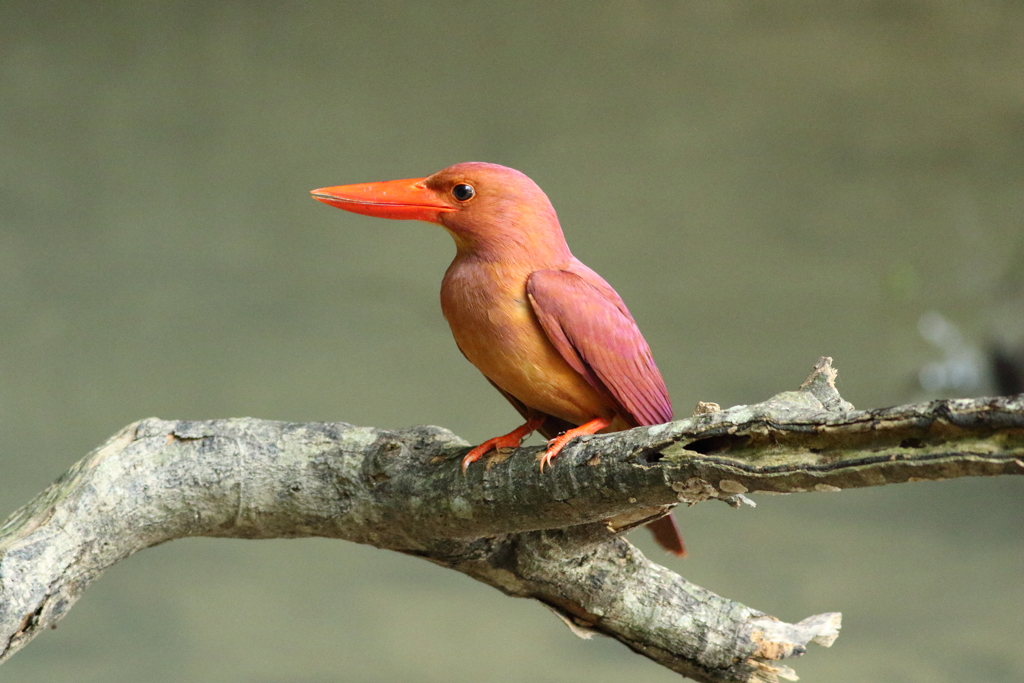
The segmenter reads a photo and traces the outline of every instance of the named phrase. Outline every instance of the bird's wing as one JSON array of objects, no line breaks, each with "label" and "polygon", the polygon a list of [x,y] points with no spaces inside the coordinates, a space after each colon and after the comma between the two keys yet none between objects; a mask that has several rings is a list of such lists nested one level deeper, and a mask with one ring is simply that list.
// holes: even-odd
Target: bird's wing
[{"label": "bird's wing", "polygon": [[672,420],[672,407],[665,385],[647,344],[621,299],[610,286],[593,271],[577,261],[565,269],[536,271],[529,278],[527,288],[532,306],[546,334],[563,358],[595,388],[613,400],[625,420],[635,425],[660,424]]}]

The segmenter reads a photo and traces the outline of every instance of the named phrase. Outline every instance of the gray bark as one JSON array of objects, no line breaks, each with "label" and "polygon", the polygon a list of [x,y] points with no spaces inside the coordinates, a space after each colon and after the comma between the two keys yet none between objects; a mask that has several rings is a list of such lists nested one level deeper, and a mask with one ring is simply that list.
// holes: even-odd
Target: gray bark
[{"label": "gray bark", "polygon": [[0,662],[64,615],[91,582],[113,563],[147,547],[185,536],[268,538],[320,536],[343,539],[412,554],[469,575],[512,596],[536,599],[552,609],[579,635],[604,634],[675,671],[699,681],[772,681],[796,675],[778,660],[803,654],[811,641],[828,647],[838,635],[840,614],[828,612],[791,625],[707,591],[649,560],[620,536],[622,532],[665,513],[672,505],[718,499],[738,506],[749,492],[825,491],[928,479],[1024,473],[1024,396],[951,400],[857,412],[835,390],[830,359],[823,359],[799,391],[782,393],[763,403],[720,411],[706,406],[691,418],[669,424],[574,440],[543,475],[536,468],[537,447],[494,454],[461,473],[460,460],[468,444],[445,429],[430,426],[391,431],[333,423],[296,424],[246,418],[195,422],[148,419],[127,426],[0,526]]}]

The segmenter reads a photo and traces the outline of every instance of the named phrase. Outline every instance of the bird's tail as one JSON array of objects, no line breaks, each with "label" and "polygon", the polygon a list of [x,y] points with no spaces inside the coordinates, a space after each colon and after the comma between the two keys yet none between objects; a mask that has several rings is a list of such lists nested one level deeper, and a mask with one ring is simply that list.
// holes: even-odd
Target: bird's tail
[{"label": "bird's tail", "polygon": [[683,558],[687,554],[683,539],[672,515],[670,513],[646,525],[653,535],[657,543],[668,552],[678,557]]}]

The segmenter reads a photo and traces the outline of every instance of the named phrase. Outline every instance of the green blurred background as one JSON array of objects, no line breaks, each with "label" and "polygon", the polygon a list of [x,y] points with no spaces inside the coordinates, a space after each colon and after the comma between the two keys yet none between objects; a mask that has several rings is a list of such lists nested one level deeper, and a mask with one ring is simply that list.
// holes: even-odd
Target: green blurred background
[{"label": "green blurred background", "polygon": [[[81,3],[3,0],[0,17],[0,517],[19,506],[117,429],[141,417],[208,418],[248,415],[294,421],[333,420],[385,427],[438,423],[475,442],[515,426],[519,417],[459,354],[438,308],[437,291],[454,246],[438,227],[352,216],[312,201],[307,191],[326,185],[421,176],[462,160],[492,161],[524,170],[549,192],[576,255],[606,277],[626,299],[656,354],[681,416],[699,400],[747,404],[799,385],[820,355],[834,356],[844,397],[864,409],[948,394],[990,394],[976,354],[988,340],[1020,330],[1024,241],[1024,4],[1018,1],[765,1],[525,3],[127,2]],[[260,542],[190,539],[151,549],[115,566],[94,585],[55,632],[43,635],[0,669],[0,680],[298,683],[337,681],[671,681],[679,678],[609,640],[580,641],[547,611],[421,561],[355,544],[317,540]],[[677,512],[693,557],[664,562],[700,585],[791,621],[824,611],[843,611],[845,629],[834,647],[791,662],[805,681],[1024,681],[1024,482],[1006,477],[757,500],[759,508],[736,511],[711,503]],[[921,368],[948,370],[961,360],[968,379],[920,386]],[[919,319],[955,324],[941,349],[921,336]],[[634,542],[660,558],[643,533]]]}]

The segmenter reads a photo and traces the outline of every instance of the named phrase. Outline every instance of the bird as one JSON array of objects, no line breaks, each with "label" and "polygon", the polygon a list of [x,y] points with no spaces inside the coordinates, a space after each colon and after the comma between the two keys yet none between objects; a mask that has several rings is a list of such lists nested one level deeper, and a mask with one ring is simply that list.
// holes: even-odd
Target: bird
[{"label": "bird", "polygon": [[[550,199],[533,180],[520,171],[493,163],[462,162],[443,169],[427,177],[327,187],[310,192],[315,200],[353,213],[392,219],[413,219],[440,225],[453,237],[457,251],[441,282],[441,308],[460,351],[523,416],[525,423],[509,433],[486,440],[469,451],[462,460],[462,471],[492,450],[515,447],[536,430],[550,440],[539,462],[540,471],[550,466],[567,443],[578,436],[664,423],[674,419],[670,396],[649,347],[619,294],[599,275],[572,255]],[[648,523],[659,544],[671,553],[684,557],[686,550],[671,514]]]}]

